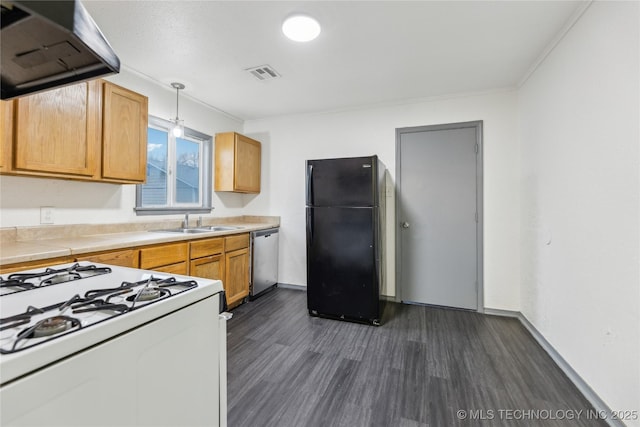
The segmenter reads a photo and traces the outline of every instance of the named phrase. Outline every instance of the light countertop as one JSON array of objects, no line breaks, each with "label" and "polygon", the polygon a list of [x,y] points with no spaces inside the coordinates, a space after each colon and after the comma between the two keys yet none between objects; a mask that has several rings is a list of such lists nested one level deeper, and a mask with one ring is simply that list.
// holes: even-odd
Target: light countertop
[{"label": "light countertop", "polygon": [[120,224],[88,224],[30,227],[0,228],[0,265],[5,266],[10,264],[97,252],[149,245],[184,241],[243,233],[275,227],[279,227],[280,221],[279,217],[269,216],[241,216],[228,218],[215,218],[214,220],[204,221],[203,226],[221,225],[242,227],[236,230],[215,231],[196,233],[158,232],[153,230],[180,228],[180,221],[160,221]]}]

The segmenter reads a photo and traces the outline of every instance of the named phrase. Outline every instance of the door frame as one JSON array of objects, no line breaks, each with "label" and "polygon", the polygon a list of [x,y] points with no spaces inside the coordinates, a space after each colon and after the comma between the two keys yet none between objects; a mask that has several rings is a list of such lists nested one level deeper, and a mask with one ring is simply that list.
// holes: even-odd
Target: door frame
[{"label": "door frame", "polygon": [[483,204],[483,120],[474,121],[444,124],[396,128],[396,161],[395,168],[396,172],[395,195],[395,215],[396,219],[395,234],[396,257],[395,261],[396,269],[396,293],[395,302],[402,302],[403,287],[401,265],[402,256],[401,233],[401,202],[402,198],[401,189],[401,167],[402,163],[400,145],[401,135],[429,131],[449,130],[465,128],[474,128],[476,132],[476,144],[477,148],[476,165],[476,209],[477,215],[476,238],[476,274],[477,312],[484,313],[484,256],[483,249],[484,245],[483,232],[484,225]]}]

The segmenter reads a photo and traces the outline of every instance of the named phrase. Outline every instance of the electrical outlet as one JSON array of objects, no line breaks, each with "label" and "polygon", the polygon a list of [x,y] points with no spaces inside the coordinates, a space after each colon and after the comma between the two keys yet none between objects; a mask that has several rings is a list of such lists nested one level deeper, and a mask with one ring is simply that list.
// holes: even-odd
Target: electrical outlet
[{"label": "electrical outlet", "polygon": [[41,207],[40,210],[40,223],[43,224],[54,224],[54,207]]}]

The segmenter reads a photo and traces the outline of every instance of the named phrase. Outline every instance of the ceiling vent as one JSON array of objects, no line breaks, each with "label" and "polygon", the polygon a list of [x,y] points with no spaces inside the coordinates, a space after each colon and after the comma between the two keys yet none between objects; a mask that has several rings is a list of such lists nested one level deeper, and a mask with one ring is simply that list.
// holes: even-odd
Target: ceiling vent
[{"label": "ceiling vent", "polygon": [[261,65],[263,66],[254,67],[246,69],[246,71],[253,75],[257,79],[261,81],[273,80],[281,77],[271,66],[267,65]]}]

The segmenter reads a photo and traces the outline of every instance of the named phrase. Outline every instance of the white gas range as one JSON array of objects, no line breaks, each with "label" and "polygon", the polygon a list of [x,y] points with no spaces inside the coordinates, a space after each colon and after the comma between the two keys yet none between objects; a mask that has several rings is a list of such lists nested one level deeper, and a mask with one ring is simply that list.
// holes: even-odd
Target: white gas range
[{"label": "white gas range", "polygon": [[226,320],[231,316],[221,310],[224,299],[221,282],[217,281],[85,262],[3,275],[0,282],[0,425],[111,425],[186,425],[211,426],[226,425]]}]

